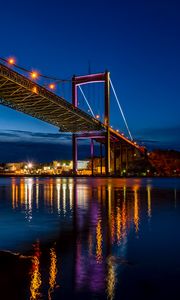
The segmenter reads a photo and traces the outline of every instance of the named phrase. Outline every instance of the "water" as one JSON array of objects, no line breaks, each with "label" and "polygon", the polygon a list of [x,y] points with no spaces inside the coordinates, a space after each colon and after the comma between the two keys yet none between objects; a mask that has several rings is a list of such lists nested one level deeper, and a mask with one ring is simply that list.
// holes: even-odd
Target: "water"
[{"label": "water", "polygon": [[180,199],[179,195],[180,185],[180,179],[116,179],[80,178],[76,179],[68,178],[0,178],[0,299],[5,300],[66,299],[88,300],[93,299],[179,299],[180,261]]}]

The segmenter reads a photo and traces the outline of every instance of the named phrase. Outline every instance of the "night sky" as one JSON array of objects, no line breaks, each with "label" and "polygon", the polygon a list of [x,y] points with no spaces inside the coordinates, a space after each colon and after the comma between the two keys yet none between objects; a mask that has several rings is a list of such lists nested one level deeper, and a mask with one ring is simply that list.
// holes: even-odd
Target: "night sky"
[{"label": "night sky", "polygon": [[[180,17],[180,2],[176,0],[145,0],[73,1],[20,1],[3,1],[0,9],[1,13],[0,24],[1,29],[0,56],[6,58],[12,55],[17,58],[17,63],[30,69],[34,68],[44,74],[50,74],[59,78],[70,78],[73,74],[80,75],[90,72],[101,72],[107,69],[111,72],[111,77],[120,100],[133,136],[136,140],[140,140],[151,148],[180,149],[179,121],[180,103]],[[66,134],[60,134],[57,128],[2,106],[0,106],[0,162],[10,161],[31,160],[41,161],[71,158],[70,136]],[[115,127],[125,131],[123,123],[114,100],[112,98],[111,107],[111,124]],[[86,152],[87,145],[80,149]]]}]

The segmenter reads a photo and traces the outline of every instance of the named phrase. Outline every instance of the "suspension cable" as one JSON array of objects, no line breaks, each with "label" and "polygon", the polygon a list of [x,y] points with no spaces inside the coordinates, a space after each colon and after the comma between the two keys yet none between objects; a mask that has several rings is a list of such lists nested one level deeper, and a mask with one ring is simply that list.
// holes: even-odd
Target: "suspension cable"
[{"label": "suspension cable", "polygon": [[[39,76],[42,78],[52,80],[56,82],[56,83],[67,82],[71,81],[71,79],[62,79],[54,77],[41,74],[38,73],[38,77]],[[13,62],[13,66],[18,69],[24,72],[32,74],[30,73],[34,72],[30,70],[18,65],[14,63]],[[5,59],[1,57],[0,56],[0,61],[1,61],[8,64],[8,62],[9,64],[8,59]]]},{"label": "suspension cable", "polygon": [[111,78],[109,78],[111,87],[113,92],[118,105],[120,111],[122,116],[128,132],[131,139],[133,142],[133,138],[129,129],[126,119],[121,106],[115,90],[113,84],[111,80]]},{"label": "suspension cable", "polygon": [[86,97],[80,85],[78,86],[87,104],[90,111],[94,118],[95,118],[95,115]]}]

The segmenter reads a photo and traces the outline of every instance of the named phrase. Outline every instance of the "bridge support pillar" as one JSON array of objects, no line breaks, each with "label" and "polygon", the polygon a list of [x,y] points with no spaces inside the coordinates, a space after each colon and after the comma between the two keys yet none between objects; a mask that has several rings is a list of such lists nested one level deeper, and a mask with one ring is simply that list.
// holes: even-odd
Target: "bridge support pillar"
[{"label": "bridge support pillar", "polygon": [[105,76],[105,114],[104,123],[106,126],[106,130],[105,147],[105,162],[106,176],[110,175],[110,133],[109,129],[110,109],[110,73],[106,71]]},{"label": "bridge support pillar", "polygon": [[[72,79],[72,103],[74,107],[78,107],[78,100],[77,89],[78,85],[85,84],[89,82],[97,82],[101,81],[104,82],[104,110],[105,114],[104,114],[105,136],[105,174],[106,176],[110,175],[111,171],[111,164],[110,137],[110,74],[107,70],[105,73],[95,74],[94,75],[80,76],[76,77],[75,74]],[[74,135],[73,137],[73,170],[74,174],[76,174],[77,168],[77,148],[76,139]],[[101,175],[102,173],[102,158],[101,160]],[[93,169],[93,161],[92,163],[92,167]],[[92,169],[92,175],[94,170]]]},{"label": "bridge support pillar", "polygon": [[114,150],[114,175],[118,174],[117,173],[116,159],[116,147],[114,142],[113,152]]},{"label": "bridge support pillar", "polygon": [[[77,175],[77,141],[76,136],[73,132],[72,139],[72,149],[73,165],[73,175]],[[77,106],[77,87],[75,83],[75,74],[72,79],[72,103],[76,108]]]},{"label": "bridge support pillar", "polygon": [[121,144],[119,146],[119,174],[122,175],[123,163],[123,148]]},{"label": "bridge support pillar", "polygon": [[102,176],[102,174],[103,160],[102,157],[102,143],[100,143],[100,172]]},{"label": "bridge support pillar", "polygon": [[110,174],[110,133],[108,128],[106,133],[105,152],[105,162],[106,176],[109,176]]},{"label": "bridge support pillar", "polygon": [[128,164],[128,147],[126,147],[125,150],[125,164],[126,174],[127,176]]},{"label": "bridge support pillar", "polygon": [[92,138],[91,140],[91,171],[92,177],[94,174],[94,143]]},{"label": "bridge support pillar", "polygon": [[73,154],[72,152],[73,160],[73,175],[77,175],[77,139],[75,134],[73,134],[72,137],[72,150]]}]

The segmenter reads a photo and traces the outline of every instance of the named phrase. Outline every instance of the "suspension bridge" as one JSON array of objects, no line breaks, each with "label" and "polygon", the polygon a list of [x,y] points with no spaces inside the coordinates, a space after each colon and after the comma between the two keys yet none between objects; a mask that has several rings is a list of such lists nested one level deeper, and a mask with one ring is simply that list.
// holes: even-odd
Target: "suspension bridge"
[{"label": "suspension bridge", "polygon": [[[78,156],[77,147],[79,139],[90,139],[91,157],[91,162],[92,176],[94,171],[94,142],[99,143],[100,147],[99,155],[99,159],[100,174],[113,175],[122,174],[122,170],[127,170],[129,162],[139,157],[144,157],[146,154],[146,149],[134,142],[126,120],[108,71],[101,73],[82,76],[73,76],[71,80],[72,90],[72,103],[64,99],[63,97],[56,94],[44,86],[37,84],[35,80],[37,74],[30,71],[32,79],[19,72],[15,71],[12,65],[16,66],[13,61],[12,64],[5,59],[1,59],[0,68],[0,104],[4,105],[13,109],[24,113],[58,127],[60,131],[72,133],[73,165],[73,174],[77,175],[77,162]],[[98,116],[95,115],[91,106],[83,90],[82,86],[92,83],[98,83],[102,82],[104,86],[104,116],[103,120],[99,120]],[[127,129],[130,138],[125,137],[125,135],[110,127],[110,88],[112,88],[119,109]],[[81,93],[87,105],[88,109],[91,115],[78,107],[78,88]],[[18,68],[26,71],[26,69]],[[51,87],[55,86],[52,83]]]}]

